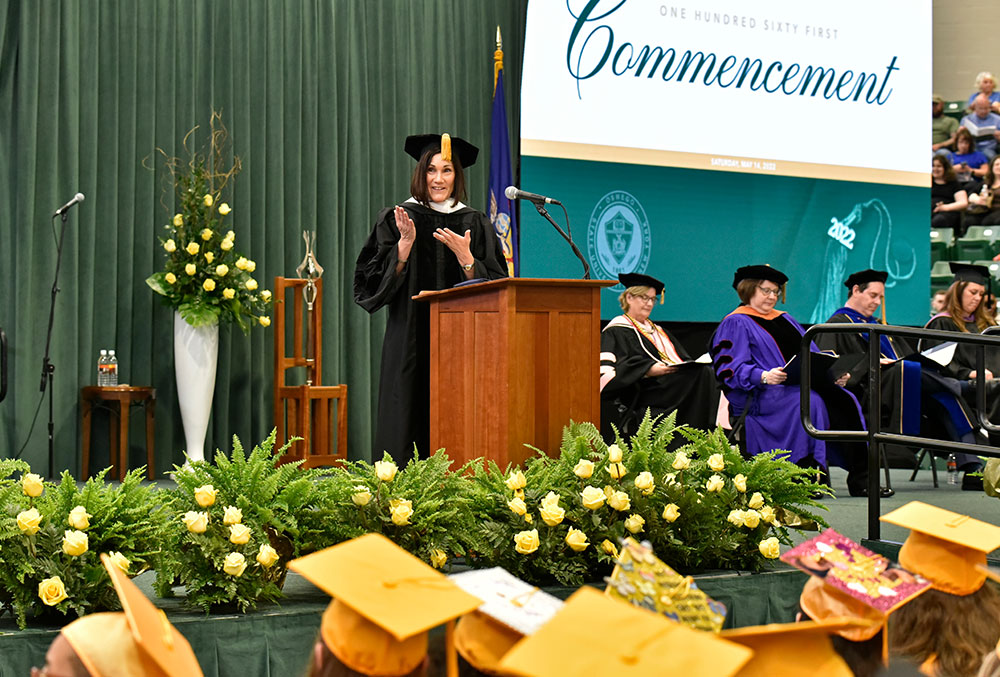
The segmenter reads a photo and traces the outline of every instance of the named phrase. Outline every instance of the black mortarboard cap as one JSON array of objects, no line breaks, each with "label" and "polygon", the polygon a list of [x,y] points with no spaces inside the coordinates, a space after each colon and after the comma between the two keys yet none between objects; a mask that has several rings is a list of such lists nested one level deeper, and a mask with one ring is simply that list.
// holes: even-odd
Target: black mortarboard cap
[{"label": "black mortarboard cap", "polygon": [[770,281],[780,286],[785,284],[789,278],[783,273],[768,265],[751,265],[741,267],[736,270],[732,286],[735,289],[741,280],[750,279],[765,280]]},{"label": "black mortarboard cap", "polygon": [[651,276],[638,273],[623,273],[618,275],[618,279],[625,288],[640,286],[652,288],[656,294],[661,294],[665,286],[663,282]]},{"label": "black mortarboard cap", "polygon": [[962,281],[973,282],[985,286],[989,285],[990,277],[990,273],[988,268],[984,266],[955,262],[948,263],[954,276],[953,282]]},{"label": "black mortarboard cap", "polygon": [[[477,147],[461,138],[444,134],[422,134],[407,136],[404,147],[405,152],[419,162],[424,153],[432,149],[441,149],[442,154],[446,154],[445,151],[448,145],[457,157],[462,168],[468,168],[475,164],[479,151]],[[443,142],[442,137],[447,137],[448,140]]]},{"label": "black mortarboard cap", "polygon": [[885,283],[888,277],[888,272],[870,269],[864,270],[853,273],[845,280],[844,284],[848,290],[852,290],[854,285],[860,285],[875,282]]}]

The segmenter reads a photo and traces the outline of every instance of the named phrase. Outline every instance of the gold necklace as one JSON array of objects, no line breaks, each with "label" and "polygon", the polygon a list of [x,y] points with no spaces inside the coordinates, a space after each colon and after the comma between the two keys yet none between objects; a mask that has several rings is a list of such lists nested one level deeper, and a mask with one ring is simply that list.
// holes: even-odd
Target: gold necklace
[{"label": "gold necklace", "polygon": [[653,344],[662,361],[669,364],[671,362],[670,358],[665,352],[660,339],[656,330],[656,325],[649,320],[650,329],[646,329],[627,313],[625,313],[625,316],[633,326],[643,334],[648,337]]}]

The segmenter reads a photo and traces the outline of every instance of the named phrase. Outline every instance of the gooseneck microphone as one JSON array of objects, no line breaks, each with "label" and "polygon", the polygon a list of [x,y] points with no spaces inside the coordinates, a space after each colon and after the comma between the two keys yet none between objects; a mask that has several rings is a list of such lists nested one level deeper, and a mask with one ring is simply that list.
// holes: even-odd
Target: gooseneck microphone
[{"label": "gooseneck microphone", "polygon": [[555,199],[525,191],[520,190],[514,186],[508,186],[504,192],[505,196],[510,200],[525,199],[537,204],[552,204],[561,205],[562,203]]},{"label": "gooseneck microphone", "polygon": [[71,200],[57,210],[53,215],[53,217],[60,216],[62,215],[71,208],[78,203],[84,201],[85,197],[83,194],[78,192]]}]

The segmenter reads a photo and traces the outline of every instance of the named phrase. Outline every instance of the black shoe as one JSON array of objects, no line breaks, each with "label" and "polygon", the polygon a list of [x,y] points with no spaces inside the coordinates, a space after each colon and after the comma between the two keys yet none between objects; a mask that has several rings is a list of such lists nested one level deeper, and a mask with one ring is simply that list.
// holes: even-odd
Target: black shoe
[{"label": "black shoe", "polygon": [[867,488],[855,488],[848,486],[849,495],[852,497],[867,497],[868,493]]},{"label": "black shoe", "polygon": [[967,473],[963,477],[961,489],[967,491],[982,491],[984,490],[982,474],[974,476]]}]

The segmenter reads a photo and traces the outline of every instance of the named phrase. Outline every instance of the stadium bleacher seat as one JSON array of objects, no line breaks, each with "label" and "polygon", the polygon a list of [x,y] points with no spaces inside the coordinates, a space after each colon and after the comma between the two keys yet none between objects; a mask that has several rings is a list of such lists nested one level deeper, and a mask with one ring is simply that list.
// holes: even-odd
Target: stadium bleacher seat
[{"label": "stadium bleacher seat", "polygon": [[950,269],[948,261],[937,261],[932,265],[931,272],[931,284],[934,289],[950,286],[953,275]]},{"label": "stadium bleacher seat", "polygon": [[956,259],[978,260],[991,259],[994,253],[992,243],[988,240],[967,236],[957,239],[953,249],[953,254]]},{"label": "stadium bleacher seat", "polygon": [[985,259],[983,260],[977,260],[973,261],[974,265],[980,265],[988,268],[993,279],[1000,279],[1000,262],[996,262],[991,259]]},{"label": "stadium bleacher seat", "polygon": [[954,232],[953,228],[936,228],[930,230],[930,241],[931,245],[930,252],[932,265],[936,262],[949,259],[951,254],[951,249]]},{"label": "stadium bleacher seat", "polygon": [[954,118],[960,121],[965,114],[965,110],[967,103],[966,101],[953,101],[949,102],[946,102],[944,108],[944,114]]}]

